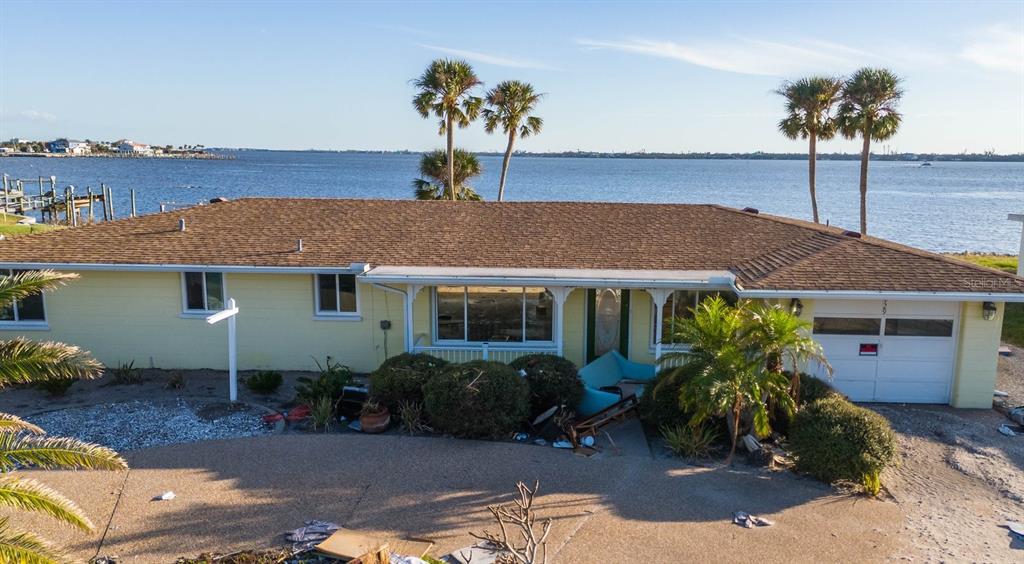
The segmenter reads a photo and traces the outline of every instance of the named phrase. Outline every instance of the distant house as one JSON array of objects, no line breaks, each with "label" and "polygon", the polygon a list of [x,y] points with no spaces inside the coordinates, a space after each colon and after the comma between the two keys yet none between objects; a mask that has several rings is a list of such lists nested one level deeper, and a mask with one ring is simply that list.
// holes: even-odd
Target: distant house
[{"label": "distant house", "polygon": [[153,150],[149,145],[126,140],[120,140],[116,145],[118,153],[125,155],[144,156],[148,156],[153,154]]},{"label": "distant house", "polygon": [[51,153],[56,153],[80,155],[90,153],[91,149],[88,142],[76,140],[71,140],[62,138],[51,142],[48,145]]},{"label": "distant house", "polygon": [[11,147],[0,147],[0,154],[4,154],[13,153],[14,149]]}]

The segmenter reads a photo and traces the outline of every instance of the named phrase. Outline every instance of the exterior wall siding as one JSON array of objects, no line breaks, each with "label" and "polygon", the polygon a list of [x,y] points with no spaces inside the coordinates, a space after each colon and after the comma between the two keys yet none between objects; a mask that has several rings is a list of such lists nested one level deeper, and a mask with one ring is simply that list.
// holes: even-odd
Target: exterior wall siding
[{"label": "exterior wall siding", "polygon": [[[136,366],[175,369],[227,369],[226,322],[211,326],[201,318],[182,317],[181,273],[171,272],[114,272],[86,271],[67,286],[46,295],[48,331],[2,330],[0,337],[5,339],[20,335],[37,340],[57,340],[81,346],[109,367],[134,360]],[[361,319],[349,320],[314,320],[312,274],[225,274],[227,294],[238,301],[238,361],[240,370],[263,369],[292,370],[315,369],[314,358],[323,363],[327,355],[359,372],[372,371],[388,356],[403,352],[403,296],[362,284],[359,288]],[[388,318],[393,326],[385,335],[378,323]]]},{"label": "exterior wall siding", "polygon": [[1005,303],[997,303],[998,310],[997,317],[993,320],[984,320],[982,316],[982,302],[964,302],[961,307],[959,340],[953,387],[952,406],[960,408],[991,408],[997,375],[998,351],[1005,308]]}]

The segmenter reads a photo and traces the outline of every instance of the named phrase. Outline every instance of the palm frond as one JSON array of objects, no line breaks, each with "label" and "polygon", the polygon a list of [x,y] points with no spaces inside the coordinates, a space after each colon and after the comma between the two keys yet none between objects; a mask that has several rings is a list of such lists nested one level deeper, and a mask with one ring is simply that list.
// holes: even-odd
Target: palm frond
[{"label": "palm frond", "polygon": [[66,555],[59,550],[32,533],[11,531],[8,526],[8,517],[0,518],[0,562],[24,564],[58,564],[66,561]]},{"label": "palm frond", "polygon": [[39,293],[55,289],[74,279],[78,278],[78,274],[70,273],[60,273],[47,270],[17,272],[12,276],[0,275],[0,306],[8,306],[17,300],[23,299]]},{"label": "palm frond", "polygon": [[18,433],[23,432],[37,435],[41,435],[45,433],[43,429],[14,415],[0,412],[0,433]]},{"label": "palm frond", "polygon": [[127,464],[119,454],[109,448],[71,438],[5,433],[0,433],[0,471],[7,472],[19,467],[34,467],[44,469],[122,470],[127,468]]},{"label": "palm frond", "polygon": [[75,346],[53,342],[38,342],[20,338],[0,342],[0,388],[14,384],[31,383],[50,380],[73,379],[92,379],[102,372],[103,366],[86,352]]},{"label": "palm frond", "polygon": [[0,477],[0,506],[9,507],[16,510],[42,513],[87,532],[93,529],[92,523],[80,508],[73,502],[54,490],[35,480],[10,476]]}]

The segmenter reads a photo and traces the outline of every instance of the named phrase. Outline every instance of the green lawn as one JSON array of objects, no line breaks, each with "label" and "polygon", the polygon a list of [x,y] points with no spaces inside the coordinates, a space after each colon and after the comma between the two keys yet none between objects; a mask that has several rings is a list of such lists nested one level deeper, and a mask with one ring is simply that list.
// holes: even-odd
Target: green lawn
[{"label": "green lawn", "polygon": [[0,213],[0,235],[7,237],[12,237],[39,232],[47,231],[57,228],[54,226],[43,224],[19,225],[16,223],[24,217],[22,216],[11,214]]},{"label": "green lawn", "polygon": [[[1006,306],[1003,329],[1003,341],[1017,346],[1024,347],[1024,303],[1011,303]],[[951,257],[968,261],[983,266],[1012,273],[1017,273],[1018,257],[1010,255],[984,255],[956,254]]]}]

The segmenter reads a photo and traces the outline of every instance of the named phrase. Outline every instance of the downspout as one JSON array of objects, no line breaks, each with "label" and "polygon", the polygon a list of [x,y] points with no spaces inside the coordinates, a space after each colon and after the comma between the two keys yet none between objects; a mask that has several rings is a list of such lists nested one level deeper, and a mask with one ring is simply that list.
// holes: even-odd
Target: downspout
[{"label": "downspout", "polygon": [[403,290],[378,283],[371,283],[373,287],[390,292],[397,293],[403,296],[404,312],[404,318],[405,329],[404,333],[405,347],[405,351],[411,353],[413,348],[412,300],[408,292]]}]

